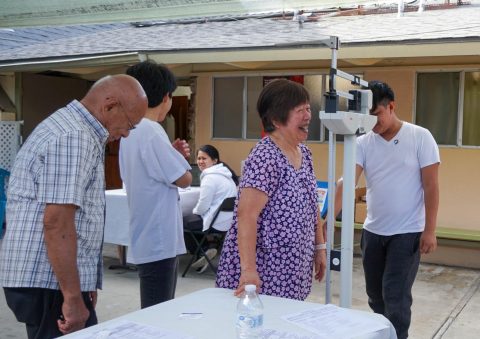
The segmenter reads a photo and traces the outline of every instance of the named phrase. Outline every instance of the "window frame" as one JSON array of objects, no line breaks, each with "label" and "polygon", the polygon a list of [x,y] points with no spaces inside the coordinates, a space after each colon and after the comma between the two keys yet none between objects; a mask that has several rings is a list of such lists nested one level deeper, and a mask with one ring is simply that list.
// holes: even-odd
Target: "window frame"
[{"label": "window frame", "polygon": [[[246,75],[242,76],[238,76],[229,74],[227,75],[221,75],[215,76],[217,75],[212,76],[211,86],[212,100],[210,107],[210,140],[229,141],[248,141],[245,139],[246,131],[246,85],[245,87],[246,79]],[[216,94],[215,93],[215,78],[243,78],[243,82],[242,101],[243,105],[242,110],[242,123],[241,138],[216,137],[214,135],[214,122],[215,124],[214,118],[215,98]]]},{"label": "window frame", "polygon": [[448,144],[438,144],[439,147],[444,148],[452,148],[475,149],[480,149],[480,145],[463,145],[463,129],[464,107],[465,85],[465,74],[469,72],[480,72],[480,68],[474,68],[454,68],[448,69],[444,68],[438,69],[416,70],[415,75],[415,85],[413,105],[413,123],[416,124],[417,122],[417,107],[418,79],[418,74],[437,73],[459,73],[459,80],[457,112],[456,111],[457,116],[456,141],[456,145]]}]

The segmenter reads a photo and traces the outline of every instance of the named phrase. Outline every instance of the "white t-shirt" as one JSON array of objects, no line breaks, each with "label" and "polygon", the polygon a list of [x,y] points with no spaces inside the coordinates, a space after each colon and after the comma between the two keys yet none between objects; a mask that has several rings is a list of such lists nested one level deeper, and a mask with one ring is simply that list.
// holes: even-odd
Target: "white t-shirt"
[{"label": "white t-shirt", "polygon": [[[193,213],[201,216],[203,220],[203,231],[208,230],[215,213],[226,198],[237,196],[237,189],[232,177],[230,170],[221,163],[205,169],[201,174],[201,183],[199,200],[193,210]],[[233,216],[233,211],[231,212],[220,212],[212,227],[217,230],[222,231],[226,231],[231,227]]]},{"label": "white t-shirt", "polygon": [[173,183],[187,171],[191,169],[188,163],[179,152],[173,148],[163,128],[156,122],[143,118],[136,128],[130,132],[129,138],[121,138],[119,159],[121,176],[126,189],[130,215],[130,244],[128,254],[128,261],[135,264],[147,263],[173,257],[186,252],[183,235],[183,223],[178,188]]},{"label": "white t-shirt", "polygon": [[388,235],[419,232],[424,231],[425,223],[424,195],[421,177],[421,168],[440,162],[438,146],[430,132],[426,129],[403,121],[402,126],[395,137],[388,141],[379,135],[372,132],[357,138],[357,164],[363,168],[367,185],[367,217],[364,224],[365,229],[379,235]]}]

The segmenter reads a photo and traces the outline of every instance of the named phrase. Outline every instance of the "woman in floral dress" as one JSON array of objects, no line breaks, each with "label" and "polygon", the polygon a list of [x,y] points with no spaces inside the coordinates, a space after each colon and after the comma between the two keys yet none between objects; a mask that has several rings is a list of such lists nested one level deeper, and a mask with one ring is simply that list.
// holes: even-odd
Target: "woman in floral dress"
[{"label": "woman in floral dress", "polygon": [[311,291],[313,269],[315,266],[315,279],[320,281],[325,273],[326,261],[325,242],[319,221],[316,187],[316,179],[314,173],[311,152],[303,143],[307,138],[311,116],[308,91],[301,85],[288,80],[274,80],[263,88],[257,103],[257,109],[262,120],[263,128],[269,134],[257,144],[250,154],[245,163],[234,213],[233,225],[226,236],[219,264],[216,283],[217,287],[235,289],[235,295],[242,293],[246,284],[255,284],[259,293],[295,299],[304,300]]}]

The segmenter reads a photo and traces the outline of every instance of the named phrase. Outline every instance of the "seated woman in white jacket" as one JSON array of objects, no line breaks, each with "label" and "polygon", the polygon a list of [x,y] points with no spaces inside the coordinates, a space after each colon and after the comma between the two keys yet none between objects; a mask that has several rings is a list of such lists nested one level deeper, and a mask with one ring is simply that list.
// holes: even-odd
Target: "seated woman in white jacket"
[{"label": "seated woman in white jacket", "polygon": [[[201,230],[205,231],[209,228],[215,212],[226,198],[232,197],[236,197],[237,193],[238,177],[230,167],[221,161],[218,150],[213,145],[202,145],[197,152],[197,165],[202,172],[200,176],[200,192],[199,199],[193,210],[193,215],[188,217],[184,218],[184,228],[192,230]],[[229,212],[220,212],[212,227],[216,230],[224,232],[230,228],[232,221],[233,213]],[[191,266],[198,269],[202,272],[207,267],[205,258],[202,257]],[[188,250],[192,253],[195,249],[195,245],[191,239],[186,238],[186,245]],[[210,260],[217,254],[216,248],[211,248],[205,251]]]}]

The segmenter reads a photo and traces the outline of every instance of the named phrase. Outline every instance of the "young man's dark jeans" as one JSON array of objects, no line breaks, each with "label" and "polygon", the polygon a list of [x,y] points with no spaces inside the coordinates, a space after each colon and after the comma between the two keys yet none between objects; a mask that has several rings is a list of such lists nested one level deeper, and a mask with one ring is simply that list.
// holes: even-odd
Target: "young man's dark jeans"
[{"label": "young man's dark jeans", "polygon": [[368,302],[374,312],[382,314],[391,321],[396,330],[398,339],[408,338],[408,331],[411,320],[411,314],[412,296],[411,291],[418,269],[420,257],[419,244],[421,233],[410,233],[387,236],[381,236],[363,229],[361,244]]},{"label": "young man's dark jeans", "polygon": [[137,265],[138,272],[140,280],[141,309],[166,301],[173,299],[175,294],[177,279],[177,272],[178,262],[177,257],[174,257],[149,263],[141,264]]}]

